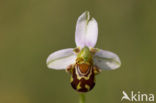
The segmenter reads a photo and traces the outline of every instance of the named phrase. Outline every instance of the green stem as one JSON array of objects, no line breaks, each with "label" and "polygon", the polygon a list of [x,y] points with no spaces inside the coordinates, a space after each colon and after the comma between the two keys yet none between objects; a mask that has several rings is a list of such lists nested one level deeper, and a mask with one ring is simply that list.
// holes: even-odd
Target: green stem
[{"label": "green stem", "polygon": [[78,103],[85,103],[85,96],[82,92],[80,95],[80,102]]}]

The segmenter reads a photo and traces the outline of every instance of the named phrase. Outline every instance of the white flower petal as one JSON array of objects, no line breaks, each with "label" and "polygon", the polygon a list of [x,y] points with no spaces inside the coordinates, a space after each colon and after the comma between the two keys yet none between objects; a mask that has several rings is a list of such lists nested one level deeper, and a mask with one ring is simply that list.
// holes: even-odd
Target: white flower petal
[{"label": "white flower petal", "polygon": [[119,57],[114,53],[109,51],[103,50],[100,49],[100,50],[96,52],[93,58],[94,64],[95,65],[100,69],[109,70],[113,70],[119,68],[121,64]]},{"label": "white flower petal", "polygon": [[94,47],[96,45],[98,34],[98,25],[95,19],[94,18],[90,18],[90,15],[88,11],[85,12],[78,18],[76,27],[75,36],[75,40],[77,47],[81,47],[83,48],[85,46],[90,47]]},{"label": "white flower petal", "polygon": [[70,64],[74,64],[76,59],[76,56],[72,48],[67,48],[69,49],[65,49],[57,51],[49,55],[49,57],[47,59],[47,64],[48,68],[60,70],[62,69],[66,69]]}]

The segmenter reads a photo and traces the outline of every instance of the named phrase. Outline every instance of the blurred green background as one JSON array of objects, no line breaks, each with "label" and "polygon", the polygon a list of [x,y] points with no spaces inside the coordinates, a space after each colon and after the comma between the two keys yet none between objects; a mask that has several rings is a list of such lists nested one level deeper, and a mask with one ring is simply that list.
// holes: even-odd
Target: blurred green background
[{"label": "blurred green background", "polygon": [[123,89],[127,92],[133,91],[135,92],[139,91],[142,93],[152,93],[156,95],[156,68],[155,64],[156,54],[156,0],[77,0],[25,0],[1,0],[0,3],[0,103],[78,103],[78,93],[74,91],[70,85],[69,78],[70,76],[64,71],[49,70],[46,66],[46,59],[50,53],[63,48],[75,47],[74,35],[76,22],[79,15],[86,10],[90,11],[92,16],[98,21],[99,29],[99,38],[96,47],[115,52],[120,56],[122,63],[121,68],[114,71],[103,71],[100,75],[96,76],[96,86],[91,92],[87,93],[87,103],[120,103]]}]

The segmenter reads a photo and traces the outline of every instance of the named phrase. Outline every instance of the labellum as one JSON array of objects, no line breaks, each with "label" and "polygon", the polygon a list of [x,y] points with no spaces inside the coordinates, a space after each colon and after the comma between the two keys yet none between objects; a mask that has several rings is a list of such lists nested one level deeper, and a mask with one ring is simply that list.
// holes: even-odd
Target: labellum
[{"label": "labellum", "polygon": [[71,81],[70,81],[72,86],[76,91],[83,92],[87,92],[91,90],[92,90],[95,85],[95,74],[99,73],[99,69],[96,68],[93,64],[92,55],[95,54],[91,52],[88,47],[84,47],[78,54],[78,56],[76,60],[76,64],[74,66],[70,66],[70,68],[68,68],[68,72],[69,70],[71,74]]}]

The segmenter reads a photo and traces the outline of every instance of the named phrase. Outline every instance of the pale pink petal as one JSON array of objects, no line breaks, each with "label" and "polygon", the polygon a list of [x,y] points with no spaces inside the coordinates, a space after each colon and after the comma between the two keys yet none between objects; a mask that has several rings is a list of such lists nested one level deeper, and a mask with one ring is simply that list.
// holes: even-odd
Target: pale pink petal
[{"label": "pale pink petal", "polygon": [[114,53],[109,51],[103,50],[100,49],[100,50],[96,52],[93,58],[94,64],[95,65],[100,69],[109,70],[113,70],[119,68],[121,64],[120,60],[117,54]]},{"label": "pale pink petal", "polygon": [[57,69],[58,70],[62,69],[66,69],[69,65],[74,64],[76,59],[76,56],[73,50],[73,48],[69,48],[67,49],[63,49],[55,52],[49,55],[49,57],[47,59],[47,64],[48,68],[53,69]]},{"label": "pale pink petal", "polygon": [[77,47],[79,47],[83,48],[85,46],[90,47],[94,47],[96,45],[98,34],[98,25],[95,19],[94,18],[90,18],[90,15],[88,11],[85,12],[78,18],[76,26],[75,36],[75,40]]}]

